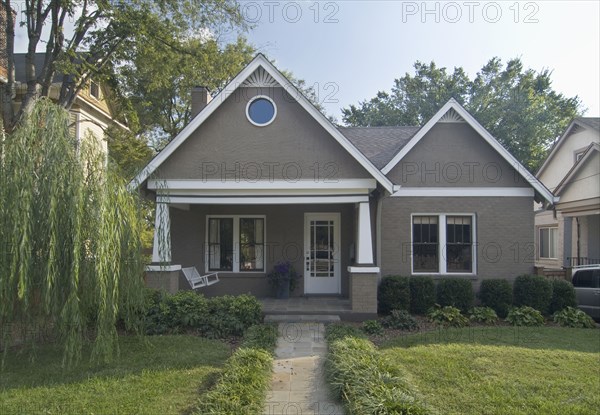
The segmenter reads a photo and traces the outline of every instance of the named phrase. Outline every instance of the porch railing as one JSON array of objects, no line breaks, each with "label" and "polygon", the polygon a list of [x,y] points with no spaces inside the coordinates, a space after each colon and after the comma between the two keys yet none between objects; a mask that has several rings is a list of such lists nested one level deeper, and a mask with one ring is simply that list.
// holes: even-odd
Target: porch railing
[{"label": "porch railing", "polygon": [[571,267],[580,266],[582,266],[594,264],[598,264],[600,263],[600,259],[596,258],[580,257],[567,257],[567,261],[568,260]]}]

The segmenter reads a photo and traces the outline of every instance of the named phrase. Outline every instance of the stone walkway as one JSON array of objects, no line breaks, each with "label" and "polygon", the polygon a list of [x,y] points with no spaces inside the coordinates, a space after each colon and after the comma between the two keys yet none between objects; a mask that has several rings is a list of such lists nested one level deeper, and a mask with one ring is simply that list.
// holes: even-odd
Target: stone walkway
[{"label": "stone walkway", "polygon": [[320,323],[307,323],[280,323],[278,327],[279,335],[273,367],[271,390],[268,394],[264,415],[344,415],[343,408],[330,397],[324,374],[324,362],[327,349],[324,337],[324,325]]}]

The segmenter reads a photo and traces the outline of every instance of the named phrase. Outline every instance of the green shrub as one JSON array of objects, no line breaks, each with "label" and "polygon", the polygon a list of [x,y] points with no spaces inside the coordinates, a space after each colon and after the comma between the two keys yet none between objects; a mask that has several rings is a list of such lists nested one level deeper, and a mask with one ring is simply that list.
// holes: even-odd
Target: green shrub
[{"label": "green shrub", "polygon": [[169,310],[165,300],[168,294],[166,292],[157,290],[147,289],[145,293],[145,304],[144,327],[146,334],[153,335],[157,335],[167,333],[171,328],[171,324],[169,314]]},{"label": "green shrub", "polygon": [[488,280],[483,280],[480,285],[479,298],[483,306],[492,308],[496,312],[499,317],[504,318],[506,317],[513,301],[513,291],[510,282],[504,279],[492,279]]},{"label": "green shrub", "polygon": [[165,297],[165,302],[168,309],[168,319],[170,328],[195,328],[200,327],[203,322],[206,318],[208,307],[207,301],[204,296],[193,291],[180,291],[176,293]]},{"label": "green shrub", "polygon": [[494,324],[498,321],[498,317],[496,313],[492,308],[488,307],[474,307],[470,312],[470,320],[473,321],[488,324]]},{"label": "green shrub", "polygon": [[411,414],[418,415],[430,413],[399,368],[394,365],[381,354],[372,343],[364,339],[349,337],[330,343],[326,363],[327,379],[334,395],[343,402],[349,414]]},{"label": "green shrub", "polygon": [[360,338],[366,338],[365,333],[357,328],[349,325],[340,323],[331,324],[326,327],[325,334],[325,338],[330,345],[333,341],[344,339],[349,337]]},{"label": "green shrub", "polygon": [[362,329],[366,334],[371,335],[379,335],[383,334],[383,326],[378,321],[374,320],[368,320],[362,323]]},{"label": "green shrub", "polygon": [[384,326],[390,328],[394,329],[407,330],[418,330],[419,326],[417,322],[407,311],[403,310],[392,310],[391,314],[385,318],[384,318],[383,322]]},{"label": "green shrub", "polygon": [[226,362],[222,376],[213,389],[201,396],[193,413],[201,415],[214,414],[230,415],[249,414],[258,414],[263,412],[267,391],[270,385],[271,377],[272,359],[268,351],[262,350],[239,348]]},{"label": "green shrub", "polygon": [[382,280],[378,288],[378,311],[383,314],[389,314],[394,309],[410,310],[410,295],[409,280],[407,277],[395,276],[385,276]]},{"label": "green shrub", "polygon": [[561,310],[554,313],[553,320],[557,323],[564,327],[581,328],[595,328],[596,326],[592,318],[587,314],[579,309],[568,306]]},{"label": "green shrub", "polygon": [[429,321],[433,322],[439,325],[442,325],[446,327],[463,327],[469,324],[469,319],[462,315],[460,309],[452,306],[446,306],[442,307],[437,304],[428,311],[428,317]]},{"label": "green shrub", "polygon": [[417,276],[409,278],[410,296],[410,312],[413,314],[425,314],[435,303],[435,284],[432,278],[425,276]]},{"label": "green shrub", "polygon": [[474,296],[472,284],[470,280],[458,278],[451,278],[449,279],[443,279],[439,281],[437,288],[437,303],[443,306],[450,306],[458,308],[462,311],[466,312],[473,307]]},{"label": "green shrub", "polygon": [[567,307],[577,307],[576,294],[573,286],[571,282],[564,280],[552,280],[552,295],[550,307],[550,313],[554,313],[562,310]]},{"label": "green shrub", "polygon": [[534,308],[544,314],[548,313],[552,297],[552,285],[550,281],[543,276],[531,275],[523,275],[516,278],[513,288],[514,298],[514,305],[518,307],[527,306]]},{"label": "green shrub", "polygon": [[515,326],[540,326],[544,325],[544,319],[541,313],[537,310],[531,307],[527,306],[512,308],[509,312],[507,316],[506,321],[510,323]]},{"label": "green shrub", "polygon": [[271,324],[257,324],[249,327],[245,332],[240,347],[244,348],[261,349],[265,350],[272,354],[276,346],[278,334],[277,327]]},{"label": "green shrub", "polygon": [[193,291],[181,291],[175,294],[169,294],[163,291],[149,290],[146,296],[146,307],[144,319],[146,334],[160,334],[177,332],[192,328],[197,329],[205,336],[211,338],[222,338],[234,335],[239,337],[250,326],[260,323],[262,319],[262,311],[260,302],[255,298],[249,295],[215,297],[207,299]]}]

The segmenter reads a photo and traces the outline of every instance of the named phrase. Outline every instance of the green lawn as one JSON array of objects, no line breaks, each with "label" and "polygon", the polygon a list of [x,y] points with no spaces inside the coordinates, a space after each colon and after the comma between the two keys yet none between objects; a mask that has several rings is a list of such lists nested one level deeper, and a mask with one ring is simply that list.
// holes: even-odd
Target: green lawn
[{"label": "green lawn", "polygon": [[469,328],[419,334],[397,338],[382,345],[382,353],[403,369],[426,403],[443,414],[561,414],[596,414],[600,405],[600,330],[592,330],[544,327],[538,328],[522,328],[503,327],[499,328]]},{"label": "green lawn", "polygon": [[61,369],[61,351],[51,347],[38,348],[35,363],[29,363],[29,355],[7,357],[6,366],[0,374],[0,414],[161,414],[180,414],[192,406],[200,391],[211,385],[230,353],[229,347],[223,343],[191,336],[148,336],[145,342],[133,337],[120,337],[120,356],[110,364],[91,365],[85,353],[81,364],[72,369]]}]

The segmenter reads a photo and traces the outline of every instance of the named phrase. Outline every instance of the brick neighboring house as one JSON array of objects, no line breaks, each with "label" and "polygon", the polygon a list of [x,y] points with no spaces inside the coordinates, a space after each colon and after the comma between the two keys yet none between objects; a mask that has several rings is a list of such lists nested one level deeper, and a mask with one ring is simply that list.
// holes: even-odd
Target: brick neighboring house
[{"label": "brick neighboring house", "polygon": [[156,201],[156,226],[153,265],[148,267],[148,278],[155,286],[173,290],[190,288],[180,268],[194,266],[202,273],[219,272],[220,282],[203,289],[205,295],[252,293],[260,298],[271,294],[266,275],[279,260],[289,260],[303,277],[295,296],[336,296],[349,299],[354,315],[369,316],[377,312],[377,286],[382,275],[430,275],[435,279],[470,278],[476,290],[482,280],[490,278],[514,279],[517,275],[534,272],[533,201],[551,206],[555,197],[510,154],[458,103],[452,99],[421,127],[337,128],[322,114],[260,53],[212,101],[204,88],[197,91],[195,119],[147,165],[130,185]]},{"label": "brick neighboring house", "polygon": [[580,117],[573,120],[564,133],[555,143],[548,156],[536,174],[537,178],[548,187],[559,200],[552,211],[541,209],[536,211],[535,219],[536,255],[536,265],[540,268],[544,268],[546,273],[561,269],[568,269],[574,266],[600,263],[600,117]]}]

